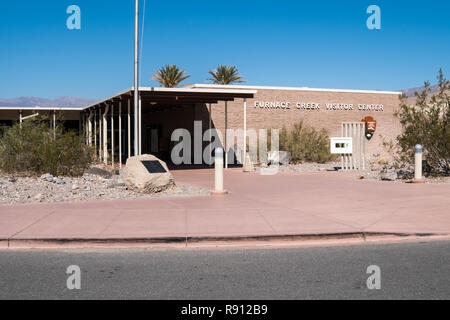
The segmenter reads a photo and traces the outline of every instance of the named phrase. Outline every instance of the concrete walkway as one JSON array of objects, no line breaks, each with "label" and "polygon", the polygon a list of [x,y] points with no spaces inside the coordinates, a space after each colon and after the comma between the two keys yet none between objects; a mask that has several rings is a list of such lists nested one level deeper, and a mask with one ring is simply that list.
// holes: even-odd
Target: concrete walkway
[{"label": "concrete walkway", "polygon": [[[78,239],[112,240],[116,239],[205,238],[330,234],[370,232],[416,234],[450,234],[450,184],[410,184],[356,180],[357,173],[335,172],[311,172],[280,174],[273,176],[263,176],[256,173],[245,174],[238,169],[229,169],[225,175],[225,184],[230,193],[226,196],[129,200],[4,206],[0,206],[0,245],[7,246],[15,240]],[[213,169],[173,171],[177,183],[212,188],[213,180]]]}]

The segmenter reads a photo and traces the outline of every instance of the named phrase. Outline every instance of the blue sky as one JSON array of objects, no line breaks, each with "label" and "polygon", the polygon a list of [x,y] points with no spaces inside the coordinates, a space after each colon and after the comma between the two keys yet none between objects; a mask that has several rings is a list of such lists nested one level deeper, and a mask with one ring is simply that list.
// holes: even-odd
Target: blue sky
[{"label": "blue sky", "polygon": [[[151,72],[165,64],[178,64],[192,76],[186,83],[204,83],[209,69],[215,68],[219,63],[236,65],[250,85],[299,86],[330,88],[392,90],[420,86],[424,80],[434,81],[440,66],[450,76],[450,19],[450,0],[415,1],[411,0],[380,1],[350,0],[295,1],[233,0],[222,1],[202,0],[179,1],[147,0],[146,5],[141,85],[153,86],[158,85],[151,79]],[[36,96],[48,98],[63,96],[102,98],[131,86],[133,81],[133,58],[134,0],[39,0],[0,1],[0,98],[11,98],[21,96]],[[366,27],[367,7],[375,3],[381,8],[382,30],[370,30]],[[66,29],[67,7],[74,4],[81,8],[82,30]]]}]

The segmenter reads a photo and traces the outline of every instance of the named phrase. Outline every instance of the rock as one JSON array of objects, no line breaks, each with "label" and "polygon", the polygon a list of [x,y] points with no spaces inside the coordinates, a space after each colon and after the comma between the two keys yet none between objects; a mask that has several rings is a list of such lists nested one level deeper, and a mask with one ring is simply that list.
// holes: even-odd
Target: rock
[{"label": "rock", "polygon": [[49,182],[53,182],[54,177],[50,174],[46,173],[48,174],[45,174],[40,177],[42,181],[43,180]]},{"label": "rock", "polygon": [[65,183],[63,179],[59,178],[54,178],[53,181],[55,184],[61,185]]},{"label": "rock", "polygon": [[113,175],[112,173],[106,170],[97,167],[93,167],[85,171],[85,174],[96,175],[106,179],[110,179]]},{"label": "rock", "polygon": [[394,171],[390,171],[386,172],[381,172],[379,176],[381,180],[386,181],[395,181],[398,177],[397,178],[397,173]]},{"label": "rock", "polygon": [[[175,187],[174,179],[165,162],[152,155],[146,154],[145,155],[137,156],[128,158],[126,165],[122,173],[122,178],[128,188],[136,192],[149,194],[162,192],[171,189]],[[155,170],[151,174],[141,161],[149,161]]]},{"label": "rock", "polygon": [[405,169],[399,169],[396,171],[398,179],[406,180],[413,179],[414,177],[414,171],[412,168],[411,170]]},{"label": "rock", "polygon": [[46,177],[50,175],[51,174],[46,173],[46,174],[41,175],[40,178],[42,180],[46,180]]},{"label": "rock", "polygon": [[45,197],[41,194],[36,194],[38,195],[35,195],[33,199],[37,201],[42,202],[44,198]]},{"label": "rock", "polygon": [[284,151],[270,151],[268,154],[268,160],[269,164],[282,164],[284,165],[289,164],[291,156],[292,155],[288,152]]},{"label": "rock", "polygon": [[13,177],[11,178],[9,178],[8,181],[12,183],[13,183],[17,182],[17,179]]},{"label": "rock", "polygon": [[243,172],[252,172],[254,171],[254,167],[252,162],[250,158],[250,156],[247,152],[243,166]]},{"label": "rock", "polygon": [[111,183],[106,187],[109,189],[117,188],[121,188],[126,187],[126,184],[123,182],[114,182],[116,183]]},{"label": "rock", "polygon": [[72,190],[74,191],[79,189],[79,186],[75,184],[73,185],[72,186]]}]

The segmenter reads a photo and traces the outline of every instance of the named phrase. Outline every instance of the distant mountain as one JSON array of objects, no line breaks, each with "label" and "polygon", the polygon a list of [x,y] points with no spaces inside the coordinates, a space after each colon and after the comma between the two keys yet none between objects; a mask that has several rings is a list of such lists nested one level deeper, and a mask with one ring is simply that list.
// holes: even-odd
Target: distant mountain
[{"label": "distant mountain", "polygon": [[[413,88],[401,90],[401,92],[405,93],[407,96],[408,97],[414,97],[414,95],[416,91],[420,93],[424,90],[424,87],[416,87],[418,88]],[[438,92],[439,90],[439,86],[437,85],[433,85],[435,86],[430,86],[431,92],[432,93]]]},{"label": "distant mountain", "polygon": [[43,107],[58,107],[81,108],[87,106],[96,102],[98,100],[86,98],[68,97],[59,97],[55,99],[49,99],[34,97],[18,97],[20,98],[6,99],[0,99],[0,107],[20,107],[24,108]]}]

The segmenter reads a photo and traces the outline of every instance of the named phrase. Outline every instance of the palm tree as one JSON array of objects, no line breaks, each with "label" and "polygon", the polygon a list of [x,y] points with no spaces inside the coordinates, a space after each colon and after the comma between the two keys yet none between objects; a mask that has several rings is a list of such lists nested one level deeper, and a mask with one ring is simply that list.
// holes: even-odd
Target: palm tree
[{"label": "palm tree", "polygon": [[229,66],[223,65],[219,65],[216,70],[210,70],[209,73],[212,77],[213,78],[207,79],[207,81],[211,81],[215,84],[223,85],[227,85],[235,83],[244,83],[243,77],[239,72],[236,66],[230,65]]},{"label": "palm tree", "polygon": [[[247,81],[242,80],[243,76],[239,72],[236,66],[228,65],[230,66],[222,65],[218,65],[217,70],[210,70],[209,73],[212,77],[206,81],[211,81],[215,84],[222,85],[229,85],[235,83],[242,83]],[[227,135],[225,134],[224,138],[225,160],[225,167],[228,168],[228,150]],[[225,127],[227,130],[228,122],[227,116],[228,112],[228,104],[225,100]]]},{"label": "palm tree", "polygon": [[181,70],[177,65],[166,65],[156,70],[156,74],[152,73],[153,74],[152,78],[160,83],[164,87],[171,88],[179,86],[181,82],[190,77],[190,75],[185,75],[185,70]]}]

